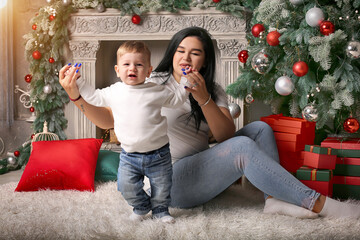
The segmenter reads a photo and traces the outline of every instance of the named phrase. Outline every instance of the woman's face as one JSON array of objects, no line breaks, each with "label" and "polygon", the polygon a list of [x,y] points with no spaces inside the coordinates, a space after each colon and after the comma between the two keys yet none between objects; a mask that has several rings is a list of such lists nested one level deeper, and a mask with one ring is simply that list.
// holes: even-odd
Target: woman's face
[{"label": "woman's face", "polygon": [[177,82],[180,82],[180,79],[183,73],[183,69],[187,67],[191,67],[199,71],[203,66],[205,62],[205,53],[202,42],[198,38],[193,36],[190,36],[183,39],[179,45],[173,57],[173,75]]}]

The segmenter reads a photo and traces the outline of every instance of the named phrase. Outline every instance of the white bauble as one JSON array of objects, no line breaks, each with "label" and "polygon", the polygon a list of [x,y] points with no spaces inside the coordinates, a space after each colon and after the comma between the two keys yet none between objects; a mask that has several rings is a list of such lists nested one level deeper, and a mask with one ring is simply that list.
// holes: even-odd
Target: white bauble
[{"label": "white bauble", "polygon": [[285,76],[281,76],[283,77],[278,78],[275,83],[275,88],[277,92],[281,95],[286,96],[292,93],[293,92],[295,87],[292,81],[289,77]]},{"label": "white bauble", "polygon": [[347,56],[353,59],[357,59],[360,58],[360,42],[358,41],[353,40],[349,42],[346,47],[346,52]]},{"label": "white bauble", "polygon": [[306,19],[307,24],[313,27],[317,27],[324,19],[324,14],[322,10],[319,8],[316,7],[312,8],[307,11],[305,21]]}]

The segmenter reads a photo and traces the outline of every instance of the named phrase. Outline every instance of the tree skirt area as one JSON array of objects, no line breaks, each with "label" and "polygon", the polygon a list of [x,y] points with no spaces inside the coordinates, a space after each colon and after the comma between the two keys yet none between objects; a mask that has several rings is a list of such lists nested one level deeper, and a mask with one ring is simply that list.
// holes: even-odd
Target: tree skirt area
[{"label": "tree skirt area", "polygon": [[176,219],[176,224],[166,224],[149,218],[141,222],[134,223],[129,221],[128,217],[131,213],[132,209],[125,201],[117,190],[116,182],[112,182],[97,184],[95,192],[62,191],[14,192],[18,182],[12,182],[0,186],[0,239],[138,239],[194,239],[198,240],[203,239],[360,239],[360,220],[342,219],[299,219],[287,216],[263,214],[263,194],[249,184],[232,186],[223,193],[208,203],[192,209],[179,209],[171,208],[170,212]]}]

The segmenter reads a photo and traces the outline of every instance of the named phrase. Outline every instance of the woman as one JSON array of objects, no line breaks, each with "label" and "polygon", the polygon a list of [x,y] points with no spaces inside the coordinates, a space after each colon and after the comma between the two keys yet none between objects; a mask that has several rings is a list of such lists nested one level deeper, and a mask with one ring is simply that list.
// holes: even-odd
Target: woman
[{"label": "woman", "polygon": [[[258,121],[249,124],[236,132],[234,124],[227,106],[227,98],[224,90],[215,83],[215,56],[213,42],[206,30],[196,27],[190,27],[180,31],[173,36],[166,51],[163,59],[150,77],[150,81],[167,84],[174,87],[181,81],[181,77],[185,76],[192,86],[189,90],[191,93],[188,101],[180,109],[172,109],[162,108],[162,114],[168,118],[168,133],[170,140],[170,147],[173,158],[173,183],[171,193],[171,207],[188,208],[207,202],[222,192],[243,175],[256,187],[265,193],[266,198],[264,212],[271,213],[278,213],[306,218],[321,216],[346,217],[360,218],[360,210],[358,206],[344,203],[328,198],[305,186],[292,175],[280,166],[275,139],[272,130],[267,124]],[[75,104],[97,126],[105,129],[114,127],[111,109],[93,107],[84,100],[80,98]],[[77,99],[80,95],[76,83],[76,68],[71,68],[67,77],[63,74],[70,68],[66,66],[60,72],[60,82],[71,99]],[[208,136],[209,130],[218,143],[210,149],[208,143]]]}]

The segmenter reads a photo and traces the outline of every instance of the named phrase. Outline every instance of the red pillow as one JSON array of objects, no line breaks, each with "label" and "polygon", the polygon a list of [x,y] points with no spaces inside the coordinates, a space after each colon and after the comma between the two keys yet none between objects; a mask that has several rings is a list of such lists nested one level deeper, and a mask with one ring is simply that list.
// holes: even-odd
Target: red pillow
[{"label": "red pillow", "polygon": [[97,160],[99,151],[103,140],[99,139],[90,138],[88,139],[58,140],[59,141],[43,141],[33,142],[33,148],[28,162],[15,191],[37,191],[42,189],[65,190],[94,191],[94,179]]}]

